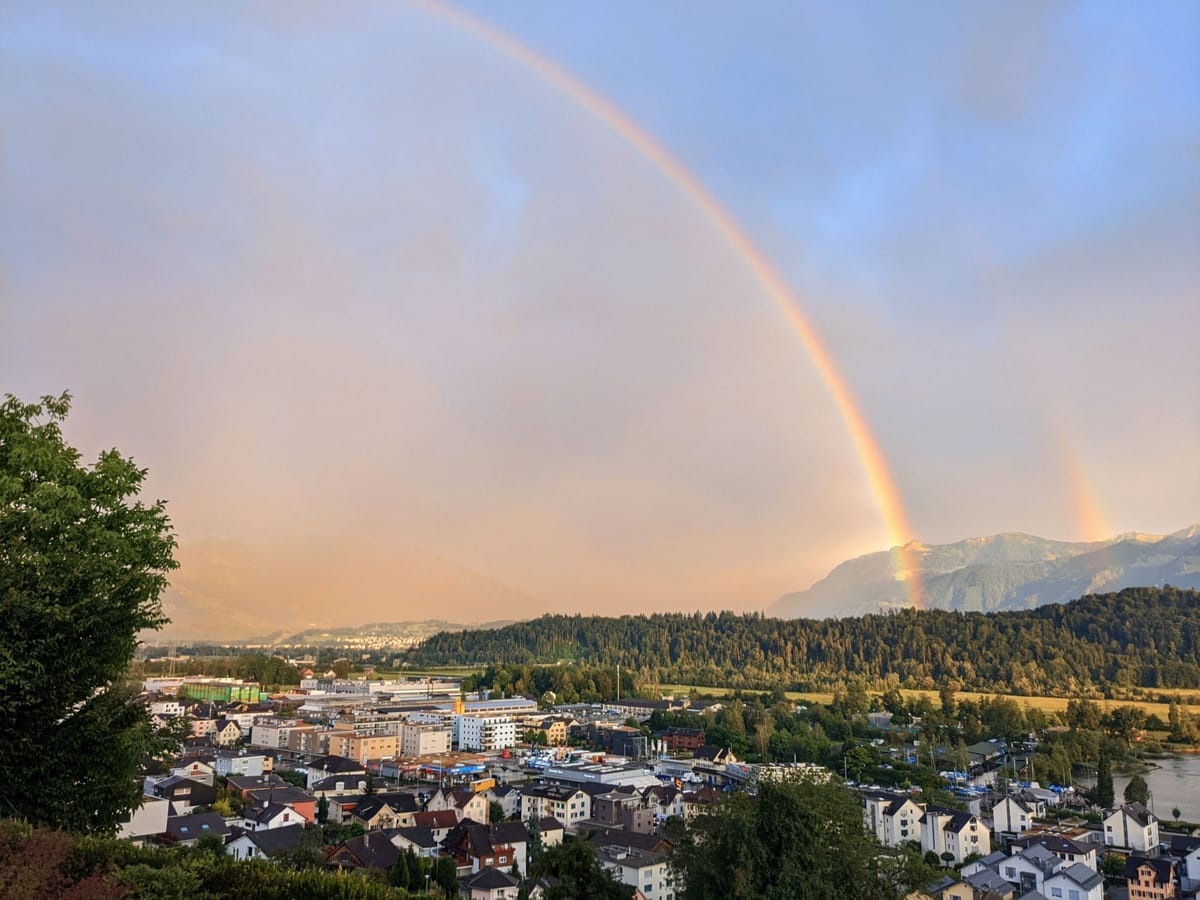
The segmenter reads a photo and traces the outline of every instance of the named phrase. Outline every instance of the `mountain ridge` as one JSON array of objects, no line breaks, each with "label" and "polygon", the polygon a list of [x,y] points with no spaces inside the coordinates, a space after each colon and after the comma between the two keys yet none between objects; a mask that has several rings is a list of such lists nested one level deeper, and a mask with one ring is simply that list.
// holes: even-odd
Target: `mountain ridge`
[{"label": "mountain ridge", "polygon": [[992,536],[967,538],[949,544],[929,545],[915,541],[845,561],[805,591],[787,593],[765,608],[768,616],[786,618],[862,615],[911,605],[908,582],[914,573],[901,571],[901,563],[914,566],[923,608],[989,612],[1034,608],[1049,603],[1063,603],[1085,594],[1115,591],[1128,587],[1170,584],[1183,588],[1200,588],[1200,527],[1199,523],[1164,535],[1130,531],[1102,541],[1059,541],[1019,532],[1003,532]]}]

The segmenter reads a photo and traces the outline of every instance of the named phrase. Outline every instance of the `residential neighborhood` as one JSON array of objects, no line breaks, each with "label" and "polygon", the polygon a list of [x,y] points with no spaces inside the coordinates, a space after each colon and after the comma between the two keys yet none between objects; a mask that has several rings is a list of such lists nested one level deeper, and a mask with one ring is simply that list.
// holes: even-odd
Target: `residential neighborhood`
[{"label": "residential neighborhood", "polygon": [[[408,857],[452,870],[462,898],[539,897],[554,885],[528,877],[536,857],[571,837],[587,841],[600,868],[642,900],[674,900],[682,887],[672,863],[673,823],[694,822],[732,792],[754,792],[763,779],[831,779],[832,773],[816,765],[746,764],[726,746],[706,744],[704,727],[648,727],[663,717],[713,714],[721,704],[670,698],[558,706],[518,695],[498,697],[463,690],[457,679],[385,680],[318,677],[307,671],[299,689],[269,695],[251,684],[196,677],[146,679],[145,698],[152,715],[186,722],[188,738],[170,763],[145,773],[143,802],[119,832],[124,839],[165,849],[218,841],[229,858],[281,860],[318,840],[319,865],[336,871],[390,871]],[[1070,791],[1046,789],[1036,782],[1009,782],[1003,795],[961,786],[961,775],[979,779],[1008,765],[1009,747],[998,738],[965,749],[966,773],[947,773],[955,783],[931,803],[920,791],[848,783],[860,796],[863,827],[882,847],[918,851],[942,874],[912,897],[939,900],[1100,900],[1107,898],[1194,897],[1200,884],[1200,836],[1169,832],[1147,806],[1135,801],[1087,815]],[[895,728],[890,719],[872,713],[870,728]]]}]

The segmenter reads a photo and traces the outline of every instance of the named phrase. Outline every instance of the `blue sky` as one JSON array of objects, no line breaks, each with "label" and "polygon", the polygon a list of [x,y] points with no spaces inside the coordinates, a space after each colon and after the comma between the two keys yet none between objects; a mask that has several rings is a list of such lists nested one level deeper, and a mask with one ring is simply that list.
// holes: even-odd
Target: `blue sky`
[{"label": "blue sky", "polygon": [[[535,608],[759,607],[888,540],[841,422],[805,354],[744,266],[677,190],[608,128],[504,54],[415,5],[395,3],[60,7],[14,2],[1,13],[0,385],[23,396],[70,388],[77,396],[73,435],[85,447],[119,445],[150,467],[186,542],[327,531],[384,536],[518,588]],[[1200,519],[1200,353],[1200,6],[1193,3],[655,3],[478,3],[461,7],[562,66],[661,141],[728,208],[786,279],[833,351],[880,441],[918,536],[933,543],[1012,529],[1071,539],[1116,530],[1169,531]],[[1091,512],[1068,487],[1070,468],[1084,472]]]}]

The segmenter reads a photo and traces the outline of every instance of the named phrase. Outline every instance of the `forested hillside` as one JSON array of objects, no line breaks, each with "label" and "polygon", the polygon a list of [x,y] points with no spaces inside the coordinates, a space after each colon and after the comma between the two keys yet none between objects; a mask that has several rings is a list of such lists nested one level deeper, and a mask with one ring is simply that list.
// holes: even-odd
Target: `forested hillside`
[{"label": "forested hillside", "polygon": [[440,633],[406,655],[410,664],[508,664],[572,662],[637,669],[643,681],[768,689],[814,690],[843,681],[848,673],[881,682],[894,675],[907,687],[928,687],[941,682],[958,682],[961,689],[1069,696],[1098,685],[1200,688],[1200,591],[1167,588],[1135,588],[1026,611],[988,614],[912,609],[845,619],[779,620],[756,614],[662,614],[613,618],[552,615],[494,630]]}]

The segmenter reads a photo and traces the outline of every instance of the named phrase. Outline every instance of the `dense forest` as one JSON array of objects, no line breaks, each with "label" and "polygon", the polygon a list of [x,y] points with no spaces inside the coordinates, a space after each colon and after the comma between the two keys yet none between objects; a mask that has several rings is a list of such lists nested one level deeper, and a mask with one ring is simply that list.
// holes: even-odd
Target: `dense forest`
[{"label": "dense forest", "polygon": [[987,614],[912,609],[853,618],[814,620],[779,620],[758,614],[708,613],[610,617],[551,615],[498,629],[439,633],[408,653],[405,662],[415,665],[576,663],[586,665],[621,666],[638,673],[640,681],[758,689],[817,690],[841,683],[851,673],[877,685],[898,680],[905,687],[928,688],[951,682],[961,689],[1077,697],[1105,684],[1115,688],[1200,688],[1200,591],[1165,588],[1134,588],[1025,611]]}]

